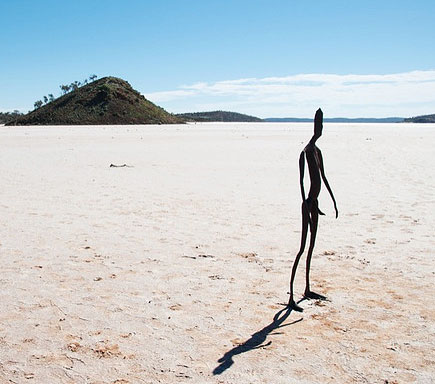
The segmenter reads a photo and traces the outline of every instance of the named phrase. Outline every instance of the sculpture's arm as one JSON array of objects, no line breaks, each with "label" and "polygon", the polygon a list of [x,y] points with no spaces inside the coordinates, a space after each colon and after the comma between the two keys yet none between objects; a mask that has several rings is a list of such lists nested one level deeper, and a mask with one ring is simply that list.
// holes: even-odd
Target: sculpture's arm
[{"label": "sculpture's arm", "polygon": [[304,184],[303,186],[304,178],[305,159],[305,155],[304,151],[302,151],[299,158],[299,164],[300,182],[300,188],[301,190],[302,200],[305,204],[306,199],[305,196]]},{"label": "sculpture's arm", "polygon": [[331,188],[327,180],[324,170],[322,153],[321,153],[320,149],[317,149],[318,151],[319,166],[321,174],[321,176],[330,195],[333,201],[336,214],[336,218],[338,218],[338,211],[335,199]]}]

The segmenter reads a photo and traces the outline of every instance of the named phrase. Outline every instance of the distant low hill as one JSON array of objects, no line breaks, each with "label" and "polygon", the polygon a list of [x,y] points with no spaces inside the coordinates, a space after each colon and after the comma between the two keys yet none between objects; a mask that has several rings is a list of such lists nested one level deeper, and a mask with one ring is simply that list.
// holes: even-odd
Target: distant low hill
[{"label": "distant low hill", "polygon": [[252,116],[247,115],[234,112],[222,111],[212,111],[210,112],[201,112],[189,113],[177,114],[176,116],[184,119],[188,121],[197,122],[262,122],[263,120],[259,118]]},{"label": "distant low hill", "polygon": [[[389,117],[387,118],[324,118],[323,120],[324,122],[343,123],[396,123],[403,122],[405,118],[399,117]],[[264,121],[269,122],[313,122],[313,119],[309,118],[265,118]]]},{"label": "distant low hill", "polygon": [[127,81],[114,77],[104,77],[74,90],[32,111],[25,115],[19,116],[10,121],[7,125],[100,125],[145,124],[164,124],[183,123],[183,120],[169,113],[162,108],[149,101],[137,91],[133,89]]},{"label": "distant low hill", "polygon": [[408,118],[407,117],[404,121],[406,122],[415,123],[435,123],[435,114],[430,114],[432,115],[425,115]]}]

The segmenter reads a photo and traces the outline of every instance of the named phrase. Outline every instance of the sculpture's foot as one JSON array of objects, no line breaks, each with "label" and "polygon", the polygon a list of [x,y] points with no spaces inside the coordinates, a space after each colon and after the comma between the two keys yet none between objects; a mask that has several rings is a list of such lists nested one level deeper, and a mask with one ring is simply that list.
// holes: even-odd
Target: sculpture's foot
[{"label": "sculpture's foot", "polygon": [[294,300],[290,300],[288,304],[288,307],[292,309],[293,310],[300,312],[303,312],[303,308],[302,308],[296,304]]},{"label": "sculpture's foot", "polygon": [[308,299],[323,300],[327,300],[326,296],[324,296],[320,294],[318,294],[309,290],[306,290],[304,294],[304,297]]}]

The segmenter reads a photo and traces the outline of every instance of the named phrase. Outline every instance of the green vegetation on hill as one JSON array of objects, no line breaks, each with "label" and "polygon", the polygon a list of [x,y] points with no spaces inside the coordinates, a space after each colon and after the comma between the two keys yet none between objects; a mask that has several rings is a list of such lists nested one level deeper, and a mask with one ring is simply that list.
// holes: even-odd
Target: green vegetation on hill
[{"label": "green vegetation on hill", "polygon": [[166,124],[183,123],[182,119],[171,114],[149,101],[142,95],[131,87],[130,83],[115,77],[105,77],[75,89],[66,94],[39,107],[25,115],[20,116],[6,125],[101,125],[146,124]]},{"label": "green vegetation on hill", "polygon": [[[68,85],[61,85],[59,86],[62,92],[62,94],[65,94],[75,90],[82,86],[88,84],[88,78],[83,81],[84,82],[76,81],[75,81]],[[48,96],[43,96],[42,100],[38,100],[34,103],[34,107],[35,109],[39,108],[45,104],[46,104],[55,100],[55,98],[53,94],[48,94]],[[89,81],[92,82],[97,79],[97,75],[94,74],[89,76]]]},{"label": "green vegetation on hill", "polygon": [[415,123],[435,123],[435,114],[430,114],[432,115],[425,115],[408,118],[407,117],[404,121],[406,122]]},{"label": "green vegetation on hill", "polygon": [[199,122],[261,122],[262,119],[255,117],[247,115],[234,112],[220,111],[213,111],[209,112],[201,112],[189,113],[177,114],[178,117],[185,119],[188,121]]},{"label": "green vegetation on hill", "polygon": [[18,117],[22,115],[18,110],[16,110],[12,112],[0,112],[0,124],[5,124],[12,121],[16,120]]}]

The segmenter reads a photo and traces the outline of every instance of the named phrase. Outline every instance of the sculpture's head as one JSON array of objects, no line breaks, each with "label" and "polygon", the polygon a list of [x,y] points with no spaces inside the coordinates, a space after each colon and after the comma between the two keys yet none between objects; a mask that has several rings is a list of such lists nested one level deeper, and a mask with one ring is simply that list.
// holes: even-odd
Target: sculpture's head
[{"label": "sculpture's head", "polygon": [[323,113],[321,109],[319,108],[316,112],[316,116],[314,116],[314,136],[318,137],[322,136],[323,124]]},{"label": "sculpture's head", "polygon": [[323,113],[321,109],[319,108],[316,112],[314,120],[314,136],[317,138],[321,136],[322,135],[323,123]]}]

